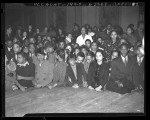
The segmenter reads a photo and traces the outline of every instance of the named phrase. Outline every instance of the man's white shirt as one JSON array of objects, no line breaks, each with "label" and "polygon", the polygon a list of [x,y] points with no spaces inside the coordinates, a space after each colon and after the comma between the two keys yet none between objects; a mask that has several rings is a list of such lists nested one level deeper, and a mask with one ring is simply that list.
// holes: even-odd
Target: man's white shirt
[{"label": "man's white shirt", "polygon": [[77,37],[76,43],[80,45],[79,46],[85,45],[85,41],[88,39],[92,40],[90,41],[93,42],[93,40],[91,36],[86,34],[85,35],[84,39],[82,35],[81,35]]}]

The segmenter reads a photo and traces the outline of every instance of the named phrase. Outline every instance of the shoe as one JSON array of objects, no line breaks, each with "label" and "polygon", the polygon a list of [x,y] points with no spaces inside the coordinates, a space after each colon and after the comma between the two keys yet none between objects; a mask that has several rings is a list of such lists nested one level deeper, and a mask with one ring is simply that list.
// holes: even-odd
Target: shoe
[{"label": "shoe", "polygon": [[74,85],[71,87],[75,88],[79,88],[79,86],[78,85]]},{"label": "shoe", "polygon": [[13,91],[18,89],[19,88],[15,85],[12,85],[12,87]]},{"label": "shoe", "polygon": [[89,86],[88,88],[92,90],[95,89],[93,87]]},{"label": "shoe", "polygon": [[102,86],[98,86],[100,87],[95,88],[96,91],[101,91]]},{"label": "shoe", "polygon": [[50,89],[54,88],[50,85],[47,87]]},{"label": "shoe", "polygon": [[57,83],[56,83],[52,86],[55,87],[57,86]]}]

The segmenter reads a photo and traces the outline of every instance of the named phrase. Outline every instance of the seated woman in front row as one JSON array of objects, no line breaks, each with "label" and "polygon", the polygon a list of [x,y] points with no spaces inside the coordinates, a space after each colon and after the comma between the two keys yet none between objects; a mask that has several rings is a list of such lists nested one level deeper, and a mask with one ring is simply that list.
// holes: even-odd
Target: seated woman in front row
[{"label": "seated woman in front row", "polygon": [[98,49],[95,54],[95,56],[96,60],[91,62],[89,67],[88,74],[88,78],[87,76],[88,80],[87,79],[88,83],[88,88],[91,89],[95,89],[96,91],[100,91],[104,89],[104,87],[108,81],[109,73],[109,67],[108,63],[105,63],[104,60],[104,52],[102,50]]},{"label": "seated woman in front row", "polygon": [[34,63],[29,62],[27,61],[24,53],[23,52],[19,52],[17,55],[17,61],[18,63],[16,67],[16,76],[17,74],[16,78],[18,79],[15,80],[15,84],[23,91],[25,91],[25,88],[33,87],[34,86],[33,82],[35,74],[35,67]]}]

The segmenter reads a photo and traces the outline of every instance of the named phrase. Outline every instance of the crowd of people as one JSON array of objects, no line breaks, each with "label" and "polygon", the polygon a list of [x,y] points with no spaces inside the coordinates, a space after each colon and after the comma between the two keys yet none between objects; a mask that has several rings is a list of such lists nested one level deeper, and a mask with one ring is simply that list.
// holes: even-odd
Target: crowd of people
[{"label": "crowd of people", "polygon": [[139,21],[137,25],[137,29],[135,29],[133,24],[129,24],[126,29],[126,31],[123,31],[122,27],[118,25],[113,25],[109,24],[105,26],[101,24],[98,26],[91,27],[88,23],[81,27],[76,23],[74,25],[72,31],[66,33],[61,27],[57,27],[51,26],[49,27],[45,26],[43,32],[37,27],[34,31],[31,24],[26,30],[19,27],[15,30],[10,26],[6,29],[5,42],[5,88],[9,87],[13,90],[20,90],[24,91],[30,87],[34,87],[38,88],[45,87],[52,89],[57,86],[69,86],[75,88],[85,87],[85,88],[97,91],[108,90],[122,94],[129,93],[133,90],[144,90],[144,25],[144,21]]}]

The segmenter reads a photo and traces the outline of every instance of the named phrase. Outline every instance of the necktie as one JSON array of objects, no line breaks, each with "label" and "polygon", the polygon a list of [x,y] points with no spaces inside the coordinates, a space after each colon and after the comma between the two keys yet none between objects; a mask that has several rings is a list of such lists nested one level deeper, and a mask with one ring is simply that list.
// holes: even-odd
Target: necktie
[{"label": "necktie", "polygon": [[127,61],[126,57],[125,56],[124,59],[124,63],[126,67]]}]

